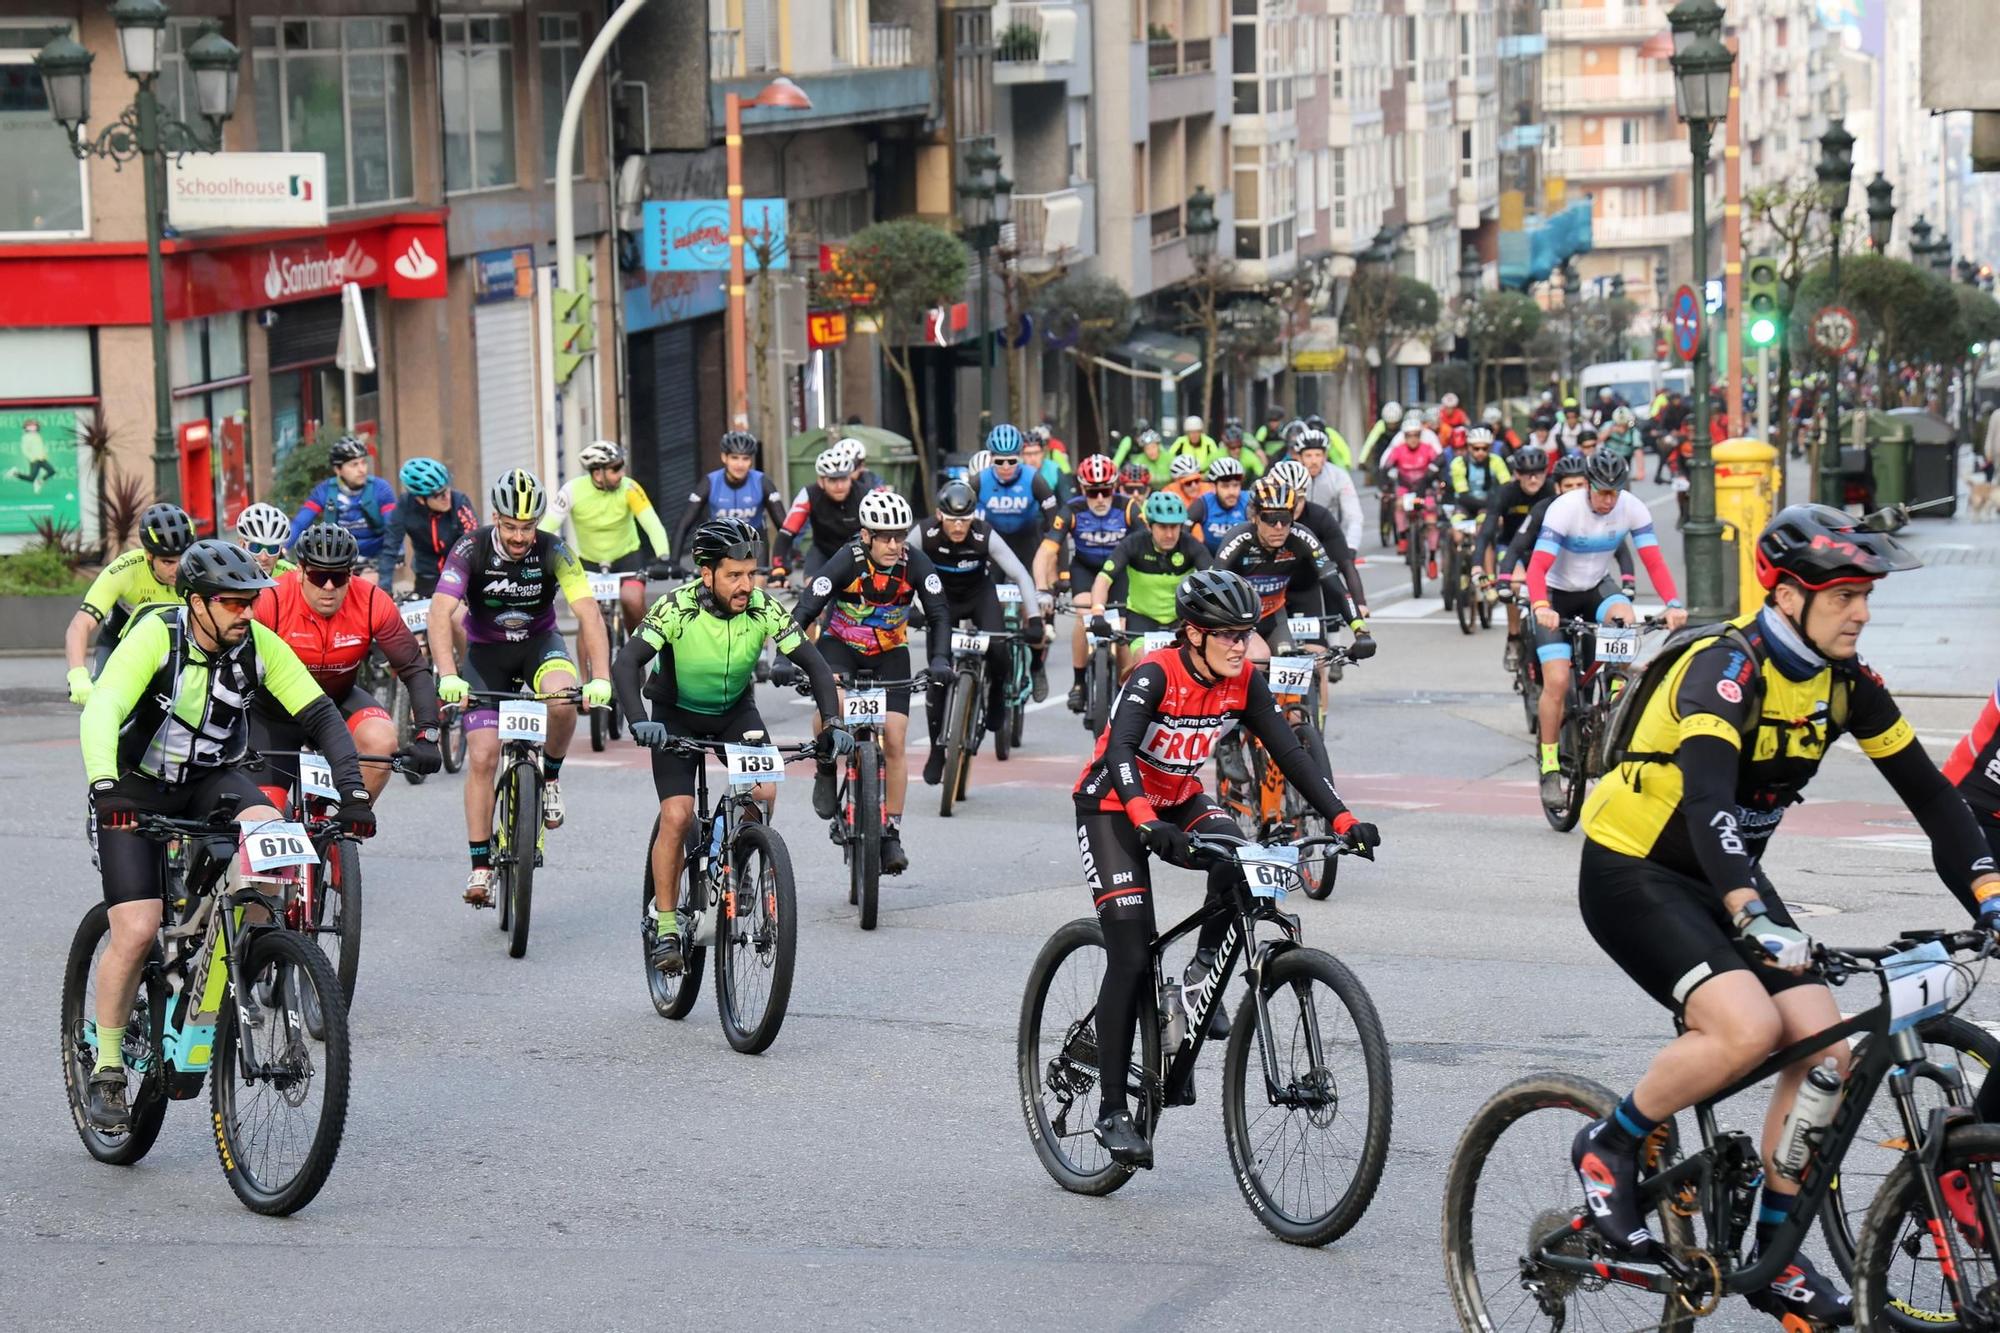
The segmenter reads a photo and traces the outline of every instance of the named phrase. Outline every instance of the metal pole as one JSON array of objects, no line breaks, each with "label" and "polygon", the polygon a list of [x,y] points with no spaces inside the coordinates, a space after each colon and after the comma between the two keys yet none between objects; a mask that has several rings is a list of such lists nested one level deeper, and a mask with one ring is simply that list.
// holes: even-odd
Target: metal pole
[{"label": "metal pole", "polygon": [[162,503],[179,503],[178,456],[171,421],[171,391],[164,290],[162,216],[164,205],[164,159],[161,149],[158,108],[149,80],[140,80],[136,102],[146,217],[154,390],[155,430],[154,435],[155,501]]},{"label": "metal pole", "polygon": [[733,429],[748,430],[748,356],[746,291],[747,277],[744,257],[741,99],[737,93],[725,93],[725,141],[730,259],[727,314],[727,328],[730,346],[729,381],[731,420]]},{"label": "metal pole", "polygon": [[[1840,434],[1840,393],[1844,356],[1834,356],[1828,391],[1826,414],[1826,432],[1820,448],[1818,478],[1818,498],[1821,503],[1840,508],[1844,497],[1840,468],[1841,439]],[[1840,224],[1838,215],[1833,215],[1829,268],[1834,301],[1840,300]]]},{"label": "metal pole", "polygon": [[993,337],[990,327],[989,264],[995,224],[983,223],[980,229],[978,252],[980,263],[977,297],[980,346],[980,423],[979,436],[982,447],[986,435],[992,426],[994,415],[992,386],[993,374]]},{"label": "metal pole", "polygon": [[[1694,349],[1693,382],[1695,401],[1693,455],[1689,465],[1690,493],[1689,519],[1684,530],[1684,550],[1688,582],[1687,597],[1690,617],[1699,621],[1724,619],[1731,611],[1723,605],[1721,527],[1716,518],[1713,459],[1709,415],[1710,369],[1710,338],[1705,328]],[[1696,289],[1704,294],[1701,306],[1705,318],[1707,268],[1706,172],[1710,145],[1710,125],[1695,122],[1688,127],[1694,163],[1691,184],[1693,269]]]}]

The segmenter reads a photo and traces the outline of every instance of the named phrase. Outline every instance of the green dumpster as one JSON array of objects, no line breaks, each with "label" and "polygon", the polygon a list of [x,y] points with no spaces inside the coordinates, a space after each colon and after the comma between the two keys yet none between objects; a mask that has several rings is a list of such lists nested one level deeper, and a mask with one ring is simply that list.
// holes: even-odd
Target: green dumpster
[{"label": "green dumpster", "polygon": [[[863,440],[867,453],[866,466],[882,478],[883,482],[910,500],[919,514],[927,511],[929,498],[916,495],[919,476],[916,454],[909,443],[891,432],[864,428]],[[815,430],[793,436],[787,442],[788,496],[815,482],[815,461],[825,446],[825,431]]]},{"label": "green dumpster", "polygon": [[1884,412],[1872,411],[1868,414],[1866,437],[1873,477],[1872,507],[1904,503],[1908,497],[1914,435],[1910,423]]}]

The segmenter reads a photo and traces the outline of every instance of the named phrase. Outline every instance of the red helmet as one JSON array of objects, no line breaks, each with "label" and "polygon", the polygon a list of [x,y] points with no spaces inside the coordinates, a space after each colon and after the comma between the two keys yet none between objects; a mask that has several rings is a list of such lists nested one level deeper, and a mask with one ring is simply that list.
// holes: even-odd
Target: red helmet
[{"label": "red helmet", "polygon": [[1150,488],[1151,482],[1151,474],[1144,464],[1136,462],[1129,462],[1119,472],[1119,483],[1124,486],[1146,486]]},{"label": "red helmet", "polygon": [[1117,471],[1109,459],[1103,455],[1097,454],[1085,458],[1078,464],[1077,473],[1080,484],[1088,486],[1110,486],[1116,481]]}]

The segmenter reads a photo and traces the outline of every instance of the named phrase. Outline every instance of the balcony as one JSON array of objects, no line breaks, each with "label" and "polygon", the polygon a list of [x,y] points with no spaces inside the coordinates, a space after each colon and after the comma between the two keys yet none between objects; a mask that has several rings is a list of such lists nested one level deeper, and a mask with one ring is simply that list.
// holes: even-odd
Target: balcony
[{"label": "balcony", "polygon": [[1668,30],[1664,6],[1657,3],[1636,3],[1608,0],[1600,8],[1569,8],[1545,10],[1541,15],[1543,35],[1550,41],[1641,40]]},{"label": "balcony", "polygon": [[906,67],[913,63],[914,48],[912,26],[907,24],[869,23],[869,65],[874,68],[891,68]]},{"label": "balcony", "polygon": [[1212,67],[1212,38],[1202,37],[1179,40],[1165,37],[1147,42],[1147,76],[1155,79],[1210,71]]},{"label": "balcony", "polygon": [[1158,249],[1181,239],[1184,234],[1183,205],[1177,204],[1151,213],[1150,221],[1151,248]]},{"label": "balcony", "polygon": [[[815,71],[784,70],[812,101],[812,110],[803,111],[766,107],[745,107],[742,116],[745,133],[785,132],[931,115],[934,77],[932,66],[919,58],[909,24],[869,24],[867,53],[870,64]],[[733,91],[746,98],[755,96],[769,79],[765,73],[722,75],[712,53],[717,49],[711,45],[710,122],[719,128],[725,121],[724,95]]]},{"label": "balcony", "polygon": [[1616,75],[1565,76],[1545,70],[1542,101],[1546,110],[1579,111],[1633,109],[1649,111],[1671,110],[1674,93],[1672,75],[1668,70],[1648,71],[1628,76]]},{"label": "balcony", "polygon": [[1591,223],[1593,246],[1598,249],[1639,246],[1663,246],[1686,240],[1692,233],[1691,213],[1683,211],[1620,217],[1595,217]]},{"label": "balcony", "polygon": [[1081,77],[1086,86],[1072,89],[1076,93],[1086,92],[1090,61],[1090,11],[1087,4],[1051,3],[1003,3],[995,7],[992,23],[995,36],[994,77],[995,84],[1074,83]]},{"label": "balcony", "polygon": [[1688,144],[1683,139],[1662,142],[1569,147],[1546,151],[1545,171],[1575,180],[1596,178],[1649,177],[1691,170]]},{"label": "balcony", "polygon": [[725,79],[736,77],[740,72],[742,37],[741,31],[737,29],[709,29],[709,73],[711,79]]},{"label": "balcony", "polygon": [[1095,256],[1094,186],[1086,183],[1063,190],[1039,194],[1013,194],[1013,260],[1022,272],[1039,274]]}]

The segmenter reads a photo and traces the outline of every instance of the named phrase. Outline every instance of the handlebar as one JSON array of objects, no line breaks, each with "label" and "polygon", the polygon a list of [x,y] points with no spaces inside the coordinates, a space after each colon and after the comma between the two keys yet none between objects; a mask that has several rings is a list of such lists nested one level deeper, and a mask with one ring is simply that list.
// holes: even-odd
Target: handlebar
[{"label": "handlebar", "polygon": [[[837,687],[852,689],[899,689],[908,688],[914,690],[927,688],[931,677],[927,669],[919,672],[907,679],[878,679],[864,674],[853,677],[835,673],[834,680]],[[792,688],[803,697],[811,694],[811,681],[803,676],[792,684]]]},{"label": "handlebar", "polygon": [[670,735],[658,749],[689,756],[712,755],[721,758],[727,746],[743,744],[758,744],[769,745],[779,751],[787,763],[816,756],[816,744],[812,741],[780,744],[744,741],[739,742]]},{"label": "handlebar", "polygon": [[468,691],[465,702],[552,701],[581,702],[582,687],[570,687],[563,690],[548,692],[522,691],[499,691],[477,690]]}]

